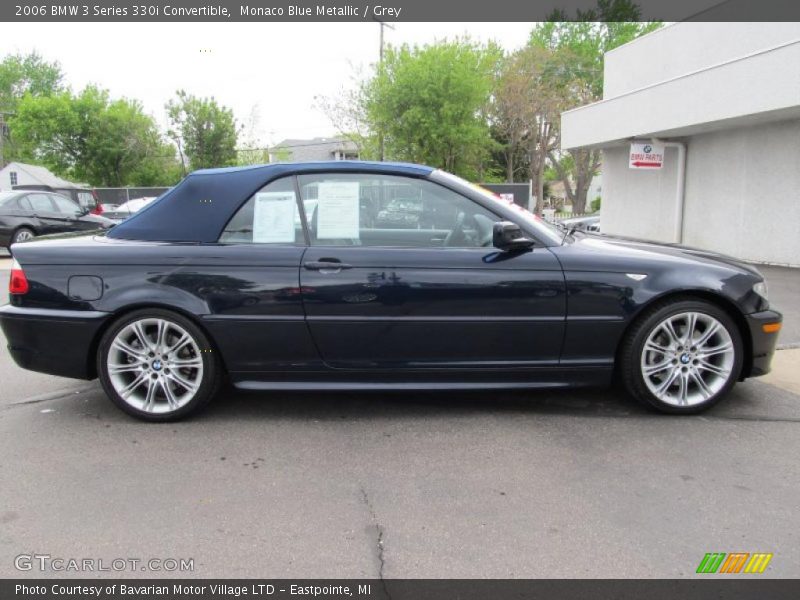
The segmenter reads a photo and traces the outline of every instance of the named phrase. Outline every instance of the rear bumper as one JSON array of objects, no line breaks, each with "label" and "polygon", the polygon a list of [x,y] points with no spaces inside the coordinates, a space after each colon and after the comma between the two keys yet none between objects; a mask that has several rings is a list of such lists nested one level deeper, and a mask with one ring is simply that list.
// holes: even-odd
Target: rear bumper
[{"label": "rear bumper", "polygon": [[94,350],[93,346],[97,333],[109,316],[108,313],[92,311],[76,311],[27,308],[5,305],[0,308],[0,325],[7,340],[7,347],[14,361],[22,368],[59,376],[82,379],[91,379],[96,377],[94,363]]},{"label": "rear bumper", "polygon": [[763,325],[782,322],[782,315],[776,311],[768,310],[745,316],[752,342],[752,361],[749,372],[745,373],[744,377],[753,377],[767,374],[770,370],[772,358],[776,347],[779,333],[764,333]]}]

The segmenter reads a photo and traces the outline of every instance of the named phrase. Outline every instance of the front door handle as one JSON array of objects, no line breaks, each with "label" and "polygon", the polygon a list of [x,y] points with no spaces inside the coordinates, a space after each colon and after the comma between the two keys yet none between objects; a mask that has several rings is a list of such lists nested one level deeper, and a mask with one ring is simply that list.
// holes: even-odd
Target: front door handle
[{"label": "front door handle", "polygon": [[348,269],[352,268],[352,265],[341,262],[335,259],[322,259],[318,261],[308,261],[303,264],[304,268],[308,270],[316,270],[325,273],[333,273],[341,271],[343,269]]}]

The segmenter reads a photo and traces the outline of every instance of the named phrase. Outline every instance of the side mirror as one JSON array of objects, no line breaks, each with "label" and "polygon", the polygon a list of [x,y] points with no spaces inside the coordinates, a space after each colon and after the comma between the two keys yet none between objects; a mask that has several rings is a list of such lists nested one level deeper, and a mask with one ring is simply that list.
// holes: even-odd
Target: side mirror
[{"label": "side mirror", "polygon": [[534,241],[524,235],[520,227],[515,223],[507,221],[494,223],[493,230],[493,246],[504,251],[522,250],[527,249],[534,245]]}]

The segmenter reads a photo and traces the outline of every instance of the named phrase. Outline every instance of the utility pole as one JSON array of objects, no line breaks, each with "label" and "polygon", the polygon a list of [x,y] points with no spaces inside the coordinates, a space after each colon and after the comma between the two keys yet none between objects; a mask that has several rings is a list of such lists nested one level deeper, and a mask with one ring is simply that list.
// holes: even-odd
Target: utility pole
[{"label": "utility pole", "polygon": [[6,128],[5,117],[6,113],[0,111],[0,168],[3,168],[5,166],[4,159],[4,142],[6,135]]},{"label": "utility pole", "polygon": [[[382,67],[384,60],[384,27],[394,30],[395,27],[384,22],[384,21],[375,20],[379,23],[380,28],[379,65]],[[385,158],[384,133],[383,135],[382,125],[379,125],[378,138],[379,136],[379,149],[380,161],[383,162]]]},{"label": "utility pole", "polygon": [[16,113],[0,111],[0,168],[3,168],[5,165],[4,154],[4,143],[7,136],[8,130],[8,126],[5,120],[6,116],[12,116]]}]

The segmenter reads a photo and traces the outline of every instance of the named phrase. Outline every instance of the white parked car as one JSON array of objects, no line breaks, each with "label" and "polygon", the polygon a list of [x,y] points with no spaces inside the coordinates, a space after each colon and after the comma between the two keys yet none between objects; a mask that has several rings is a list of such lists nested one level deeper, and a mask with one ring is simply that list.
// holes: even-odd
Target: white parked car
[{"label": "white parked car", "polygon": [[154,201],[158,197],[143,197],[130,200],[121,204],[112,210],[103,212],[103,216],[110,219],[116,223],[120,223],[126,219]]}]

